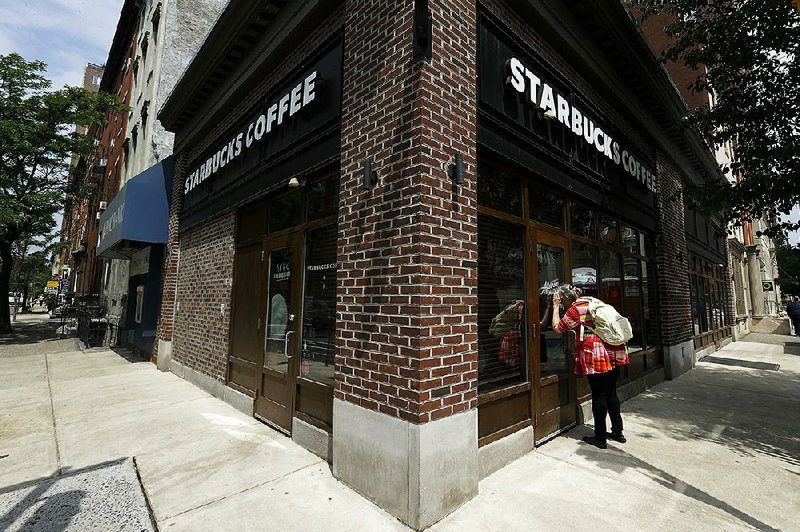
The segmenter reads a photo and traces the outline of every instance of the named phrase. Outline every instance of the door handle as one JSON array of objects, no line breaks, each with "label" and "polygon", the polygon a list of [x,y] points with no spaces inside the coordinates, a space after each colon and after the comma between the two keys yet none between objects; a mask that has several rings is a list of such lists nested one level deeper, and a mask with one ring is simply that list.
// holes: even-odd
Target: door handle
[{"label": "door handle", "polygon": [[285,336],[284,353],[287,359],[291,359],[292,355],[289,354],[288,350],[289,336],[295,333],[294,332],[294,331],[289,330],[291,331],[286,332]]}]

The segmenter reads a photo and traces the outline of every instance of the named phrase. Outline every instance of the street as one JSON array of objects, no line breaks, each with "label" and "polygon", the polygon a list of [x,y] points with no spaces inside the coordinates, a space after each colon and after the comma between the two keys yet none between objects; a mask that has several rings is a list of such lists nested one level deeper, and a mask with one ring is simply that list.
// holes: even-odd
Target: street
[{"label": "street", "polygon": [[[327,463],[277,432],[184,381],[120,350],[94,349],[80,352],[74,339],[55,340],[57,322],[42,315],[21,315],[14,337],[0,339],[0,529],[5,530],[252,530],[408,530],[400,522],[335,479]],[[431,530],[663,530],[800,530],[800,341],[793,337],[753,333],[701,362],[678,380],[664,382],[622,404],[627,444],[610,443],[606,451],[585,445],[580,438],[592,432],[587,426],[573,429],[481,481],[479,495],[432,527]]]}]

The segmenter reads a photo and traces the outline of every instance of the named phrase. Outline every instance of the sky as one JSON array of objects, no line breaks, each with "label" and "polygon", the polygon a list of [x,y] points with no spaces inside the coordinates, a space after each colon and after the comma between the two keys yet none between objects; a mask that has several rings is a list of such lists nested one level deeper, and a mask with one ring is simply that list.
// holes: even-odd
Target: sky
[{"label": "sky", "polygon": [[[122,6],[124,0],[0,0],[0,54],[17,53],[27,60],[42,60],[49,66],[45,75],[53,82],[53,88],[61,88],[65,85],[82,86],[84,69],[88,63],[104,64],[107,59]],[[55,215],[55,230],[60,229],[62,214]]]}]

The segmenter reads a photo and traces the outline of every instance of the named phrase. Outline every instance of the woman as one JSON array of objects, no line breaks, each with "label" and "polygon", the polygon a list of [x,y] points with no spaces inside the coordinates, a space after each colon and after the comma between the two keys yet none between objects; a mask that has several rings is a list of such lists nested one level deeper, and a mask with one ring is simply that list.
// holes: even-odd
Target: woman
[{"label": "woman", "polygon": [[[581,297],[582,289],[568,285],[560,285],[553,294],[552,319],[553,330],[560,334],[576,329],[576,349],[574,370],[576,374],[585,375],[592,392],[592,408],[594,419],[595,435],[584,437],[584,441],[602,449],[607,448],[607,438],[624,444],[626,440],[623,434],[623,424],[620,409],[620,404],[616,391],[616,386],[621,366],[630,363],[626,345],[615,346],[606,343],[593,332],[594,323],[589,314],[589,303],[592,297]],[[560,318],[560,305],[562,301],[569,307],[564,316]],[[606,432],[606,414],[611,418],[611,433]]]}]

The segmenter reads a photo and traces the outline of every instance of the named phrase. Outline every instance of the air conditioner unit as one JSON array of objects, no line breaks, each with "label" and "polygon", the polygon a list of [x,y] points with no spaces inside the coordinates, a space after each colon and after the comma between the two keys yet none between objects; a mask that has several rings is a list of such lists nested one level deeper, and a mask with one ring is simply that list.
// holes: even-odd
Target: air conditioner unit
[{"label": "air conditioner unit", "polygon": [[107,159],[105,158],[101,158],[99,161],[98,165],[101,166],[106,166],[107,164]]},{"label": "air conditioner unit", "polygon": [[107,209],[108,202],[106,201],[101,201],[100,200],[98,209],[103,212],[106,208]]},{"label": "air conditioner unit", "polygon": [[96,215],[96,220],[98,220],[98,222],[101,218],[101,212],[97,212]]}]

